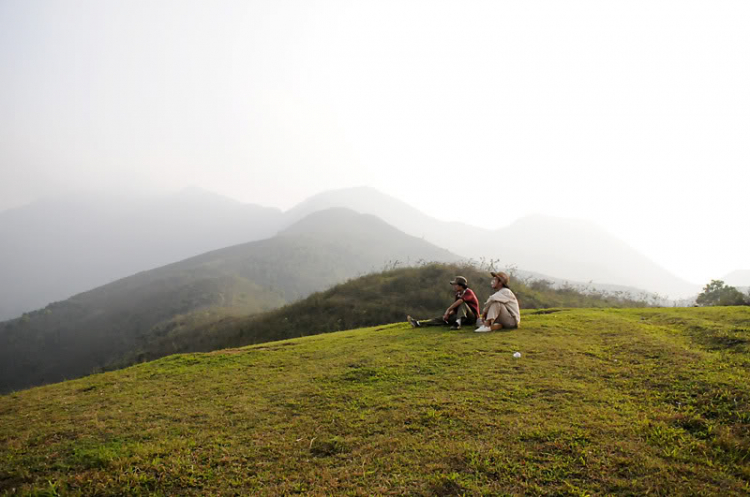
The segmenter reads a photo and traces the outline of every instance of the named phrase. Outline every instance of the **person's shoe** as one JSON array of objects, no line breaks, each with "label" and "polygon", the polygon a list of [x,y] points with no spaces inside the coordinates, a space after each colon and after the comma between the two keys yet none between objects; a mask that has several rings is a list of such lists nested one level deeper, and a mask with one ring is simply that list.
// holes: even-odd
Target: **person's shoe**
[{"label": "person's shoe", "polygon": [[491,331],[491,328],[485,325],[483,325],[481,326],[475,330],[475,332],[480,333],[488,332]]},{"label": "person's shoe", "polygon": [[420,323],[409,315],[407,316],[407,320],[413,328],[419,327],[421,326]]},{"label": "person's shoe", "polygon": [[459,330],[461,327],[461,320],[460,318],[451,326],[451,330]]}]

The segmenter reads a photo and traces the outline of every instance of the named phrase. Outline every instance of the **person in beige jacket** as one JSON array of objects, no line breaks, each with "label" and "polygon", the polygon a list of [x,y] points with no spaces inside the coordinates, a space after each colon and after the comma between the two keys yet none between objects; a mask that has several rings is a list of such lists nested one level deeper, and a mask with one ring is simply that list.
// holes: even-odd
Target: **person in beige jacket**
[{"label": "person in beige jacket", "polygon": [[509,287],[508,289],[509,276],[503,272],[490,272],[493,277],[491,285],[495,293],[489,297],[482,313],[483,325],[474,331],[481,332],[496,331],[502,329],[513,329],[519,327],[521,318],[519,304],[515,295]]}]

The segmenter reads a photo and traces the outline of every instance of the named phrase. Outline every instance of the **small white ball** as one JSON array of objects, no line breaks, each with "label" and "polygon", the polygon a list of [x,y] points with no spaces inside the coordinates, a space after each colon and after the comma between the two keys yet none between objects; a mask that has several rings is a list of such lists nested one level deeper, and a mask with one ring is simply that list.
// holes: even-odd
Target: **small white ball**
[{"label": "small white ball", "polygon": [[513,357],[518,358],[522,357],[520,352],[515,352],[513,355]]}]

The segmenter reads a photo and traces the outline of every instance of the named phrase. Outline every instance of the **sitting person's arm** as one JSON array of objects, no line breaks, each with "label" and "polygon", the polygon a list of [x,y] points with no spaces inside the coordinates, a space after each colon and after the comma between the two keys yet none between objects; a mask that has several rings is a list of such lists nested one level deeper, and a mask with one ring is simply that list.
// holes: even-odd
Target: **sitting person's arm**
[{"label": "sitting person's arm", "polygon": [[456,308],[457,308],[462,304],[464,303],[463,299],[459,298],[447,309],[443,317],[444,320],[447,320],[450,315],[454,313]]}]

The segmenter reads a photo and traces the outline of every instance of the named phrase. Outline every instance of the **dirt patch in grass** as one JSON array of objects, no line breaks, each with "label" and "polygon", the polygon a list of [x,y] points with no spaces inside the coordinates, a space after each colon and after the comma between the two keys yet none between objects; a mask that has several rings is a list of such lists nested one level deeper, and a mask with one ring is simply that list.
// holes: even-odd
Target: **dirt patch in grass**
[{"label": "dirt patch in grass", "polygon": [[247,353],[247,350],[239,349],[240,348],[235,348],[233,349],[224,349],[210,352],[209,354],[212,355],[234,355],[238,354]]},{"label": "dirt patch in grass", "polygon": [[426,495],[432,495],[441,497],[454,496],[460,496],[467,495],[467,490],[454,480],[444,479],[443,480],[432,484],[429,491]]},{"label": "dirt patch in grass", "polygon": [[257,351],[266,351],[281,350],[285,348],[297,346],[299,344],[295,342],[279,342],[274,344],[271,346],[264,346],[254,347],[249,350]]},{"label": "dirt patch in grass", "polygon": [[569,309],[542,309],[540,310],[530,311],[525,314],[532,315],[543,315],[556,313],[569,311]]},{"label": "dirt patch in grass", "polygon": [[31,481],[31,480],[22,477],[17,475],[11,475],[6,473],[0,472],[0,493],[9,492],[13,492],[14,490],[19,488],[23,485]]},{"label": "dirt patch in grass", "polygon": [[334,437],[326,440],[321,440],[315,439],[310,444],[310,453],[315,457],[329,457],[338,454],[349,452],[349,448],[340,437]]}]

